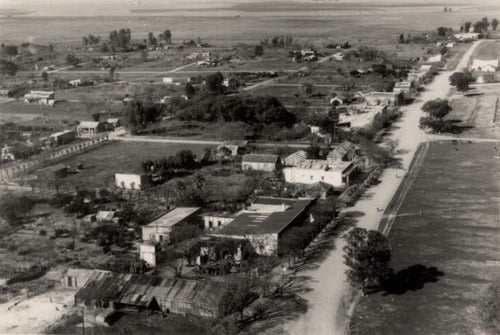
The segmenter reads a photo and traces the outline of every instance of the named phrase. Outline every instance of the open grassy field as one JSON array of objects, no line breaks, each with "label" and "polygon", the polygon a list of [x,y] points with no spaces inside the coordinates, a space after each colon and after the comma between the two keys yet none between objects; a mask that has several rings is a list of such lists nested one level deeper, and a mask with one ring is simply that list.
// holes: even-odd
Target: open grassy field
[{"label": "open grassy field", "polygon": [[[439,26],[457,27],[467,20],[479,20],[486,12],[489,17],[500,16],[500,6],[489,4],[463,6],[455,5],[452,13],[444,13],[442,4],[422,6],[412,6],[407,4],[402,6],[379,6],[376,2],[362,8],[345,10],[337,8],[315,8],[317,4],[308,2],[306,7],[302,5],[297,11],[289,6],[283,9],[266,7],[266,11],[241,8],[234,10],[191,11],[177,12],[168,10],[148,12],[143,15],[124,15],[125,8],[121,7],[116,16],[103,18],[87,16],[57,17],[61,14],[56,11],[50,12],[48,8],[29,8],[30,13],[42,11],[45,16],[19,16],[5,17],[1,19],[0,39],[4,42],[29,40],[44,43],[79,41],[83,34],[88,33],[107,36],[110,31],[122,27],[130,27],[133,33],[133,38],[144,39],[149,31],[158,32],[168,28],[172,31],[174,41],[178,42],[187,39],[195,39],[199,36],[211,44],[246,43],[255,43],[267,37],[291,34],[296,40],[321,45],[330,38],[339,39],[363,40],[368,39],[373,43],[384,41],[394,41],[400,33],[415,33],[432,30]],[[84,8],[78,15],[84,15],[92,8]],[[66,15],[71,10],[65,10]]]},{"label": "open grassy field", "polygon": [[446,116],[446,119],[453,120],[460,120],[462,125],[470,128],[460,135],[466,137],[474,137],[495,138],[500,139],[500,121],[498,115],[499,101],[499,97],[498,93],[500,88],[500,84],[479,85],[474,88],[470,93],[477,93],[469,96],[455,95],[451,100],[452,112]]},{"label": "open grassy field", "polygon": [[498,59],[500,58],[500,42],[498,41],[488,41],[486,42],[481,44],[474,52],[470,60],[475,59],[481,59],[485,60]]},{"label": "open grassy field", "polygon": [[114,173],[133,173],[142,171],[141,162],[145,160],[154,160],[167,157],[174,154],[178,151],[184,149],[189,149],[200,158],[203,153],[205,148],[211,146],[207,145],[185,144],[140,143],[136,142],[120,142],[109,144],[68,159],[61,162],[71,167],[74,169],[78,163],[84,162],[84,170],[76,174],[68,176],[63,182],[73,183],[90,188],[95,187],[106,187],[114,184]]},{"label": "open grassy field", "polygon": [[417,177],[403,202],[389,236],[392,248],[392,266],[397,274],[397,285],[393,285],[386,291],[372,294],[361,298],[351,323],[351,334],[414,334],[492,334],[488,329],[489,323],[483,319],[487,314],[485,305],[490,296],[487,291],[492,282],[500,280],[500,213],[499,209],[500,195],[500,155],[492,148],[496,145],[492,143],[471,144],[463,141],[453,145],[450,141],[431,144]]}]

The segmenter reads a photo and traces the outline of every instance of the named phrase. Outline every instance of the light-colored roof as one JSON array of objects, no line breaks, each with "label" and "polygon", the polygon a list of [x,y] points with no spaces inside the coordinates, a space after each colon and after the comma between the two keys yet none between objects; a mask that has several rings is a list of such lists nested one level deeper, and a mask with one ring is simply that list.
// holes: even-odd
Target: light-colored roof
[{"label": "light-colored roof", "polygon": [[100,123],[101,122],[93,121],[81,121],[79,125],[78,124],[78,128],[97,128]]},{"label": "light-colored roof", "polygon": [[98,211],[96,217],[97,220],[100,221],[110,221],[114,218],[115,214],[115,211]]},{"label": "light-colored roof", "polygon": [[155,220],[147,225],[148,226],[157,227],[155,226],[164,227],[171,227],[175,225],[183,220],[199,211],[201,207],[177,207],[171,211]]},{"label": "light-colored roof", "polygon": [[74,130],[67,130],[63,131],[51,134],[50,136],[52,137],[56,137],[66,134],[70,133],[74,133]]},{"label": "light-colored roof", "polygon": [[331,158],[337,159],[341,159],[347,154],[354,150],[357,146],[355,144],[349,141],[344,141],[339,145],[329,152],[328,157]]}]

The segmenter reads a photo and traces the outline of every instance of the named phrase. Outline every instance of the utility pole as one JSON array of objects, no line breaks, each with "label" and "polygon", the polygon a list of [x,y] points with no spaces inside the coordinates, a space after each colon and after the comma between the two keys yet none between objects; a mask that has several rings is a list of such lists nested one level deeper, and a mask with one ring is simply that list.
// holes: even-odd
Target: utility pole
[{"label": "utility pole", "polygon": [[85,335],[85,325],[84,314],[84,310],[82,307],[82,335]]}]

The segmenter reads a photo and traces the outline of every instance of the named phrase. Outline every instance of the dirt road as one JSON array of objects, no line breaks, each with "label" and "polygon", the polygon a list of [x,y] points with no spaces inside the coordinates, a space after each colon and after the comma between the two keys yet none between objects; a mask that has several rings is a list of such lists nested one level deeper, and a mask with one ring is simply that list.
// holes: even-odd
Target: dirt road
[{"label": "dirt road", "polygon": [[[403,169],[386,169],[382,175],[379,184],[369,189],[363,198],[357,202],[355,206],[344,211],[346,212],[356,212],[362,215],[358,220],[356,225],[363,228],[376,230],[384,216],[385,211],[408,169],[418,147],[420,143],[426,141],[426,134],[418,127],[420,118],[423,114],[421,108],[426,101],[438,98],[445,98],[450,90],[449,77],[453,71],[445,71],[439,73],[421,94],[413,104],[404,108],[401,120],[395,125],[395,129],[390,138],[399,143],[397,149],[400,153],[398,157],[402,163]],[[332,251],[319,268],[309,272],[300,274],[311,277],[310,286],[312,290],[302,296],[309,302],[308,311],[297,320],[286,326],[284,330],[293,335],[303,335],[307,334],[322,335],[344,334],[347,320],[343,317],[339,317],[342,299],[348,288],[345,273],[346,268],[343,262],[343,248],[345,244],[344,239],[339,239],[336,243],[336,249]],[[473,51],[480,42],[475,42],[464,55],[456,69],[464,69]]]}]

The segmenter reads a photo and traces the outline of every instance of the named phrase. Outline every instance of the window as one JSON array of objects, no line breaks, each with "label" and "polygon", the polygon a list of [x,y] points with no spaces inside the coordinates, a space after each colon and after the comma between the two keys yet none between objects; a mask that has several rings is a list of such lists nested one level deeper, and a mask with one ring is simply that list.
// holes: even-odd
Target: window
[{"label": "window", "polygon": [[219,219],[218,224],[219,227],[220,225],[221,227],[222,223]]},{"label": "window", "polygon": [[207,222],[209,223],[209,229],[213,228],[213,222],[211,221]]},{"label": "window", "polygon": [[325,177],[323,176],[322,176],[321,179],[323,182]]},{"label": "window", "polygon": [[313,180],[313,176],[311,174],[310,179]]}]

